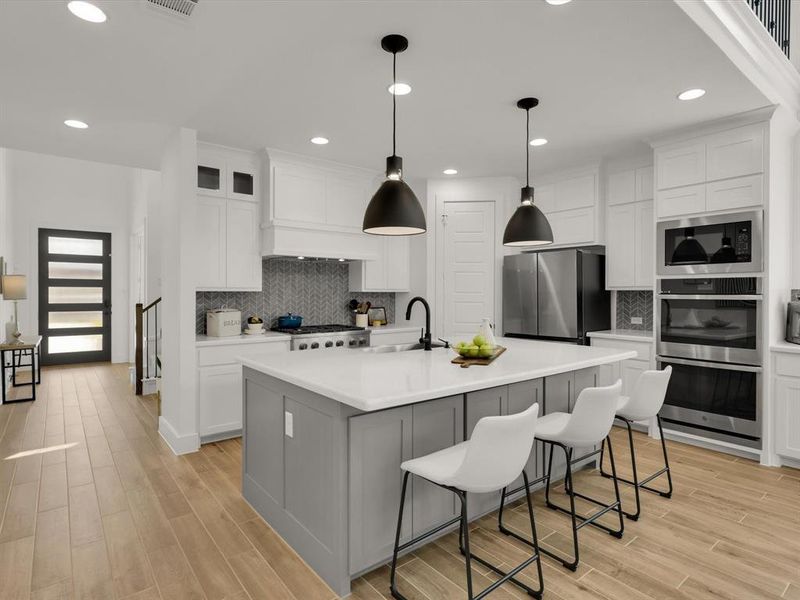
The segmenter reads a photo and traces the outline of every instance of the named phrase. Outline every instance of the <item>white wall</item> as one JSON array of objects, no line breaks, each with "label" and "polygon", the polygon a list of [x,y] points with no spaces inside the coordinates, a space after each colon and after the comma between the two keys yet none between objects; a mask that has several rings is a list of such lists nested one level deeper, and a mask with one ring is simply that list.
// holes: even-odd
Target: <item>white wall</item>
[{"label": "white wall", "polygon": [[199,446],[197,422],[195,329],[195,272],[192,254],[195,246],[194,238],[197,149],[196,130],[181,129],[174,132],[166,144],[161,160],[161,270],[162,280],[161,287],[162,307],[160,321],[163,325],[162,374],[162,414],[159,420],[159,432],[177,454],[195,451]]},{"label": "white wall", "polygon": [[7,149],[8,202],[12,207],[12,225],[14,233],[10,271],[28,275],[28,300],[20,303],[20,330],[24,333],[38,332],[38,228],[55,228],[112,233],[112,362],[127,362],[129,358],[129,324],[132,318],[129,294],[129,259],[130,209],[133,181],[138,170],[126,167]]},{"label": "white wall", "polygon": [[415,193],[426,213],[428,233],[420,235],[410,236],[409,241],[410,276],[410,289],[408,293],[396,293],[395,316],[395,323],[400,324],[411,324],[424,328],[425,320],[424,312],[417,307],[413,312],[410,322],[405,322],[405,310],[410,299],[416,296],[422,296],[432,304],[433,297],[429,297],[429,292],[427,284],[427,239],[434,227],[434,223],[428,214],[427,205],[428,199],[427,180],[407,179],[405,180]]},{"label": "white wall", "polygon": [[[8,264],[7,268],[10,273],[13,265],[13,230],[11,218],[11,208],[8,198],[7,150],[0,147],[0,255]],[[4,341],[6,337],[6,324],[13,318],[13,310],[11,302],[0,301],[0,341]]]}]

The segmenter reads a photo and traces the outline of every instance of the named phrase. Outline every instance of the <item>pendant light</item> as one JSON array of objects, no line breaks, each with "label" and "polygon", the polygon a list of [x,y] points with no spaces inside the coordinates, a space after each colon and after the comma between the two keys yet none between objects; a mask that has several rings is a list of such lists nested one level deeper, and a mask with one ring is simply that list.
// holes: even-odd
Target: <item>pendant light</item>
[{"label": "pendant light", "polygon": [[[365,212],[362,230],[369,234],[399,236],[397,235],[414,235],[426,232],[425,214],[417,198],[412,190],[402,179],[402,158],[396,155],[396,102],[397,94],[392,93],[393,110],[392,141],[392,155],[386,159],[386,178],[370,201]],[[396,66],[397,54],[406,50],[409,42],[403,35],[393,34],[384,37],[381,41],[382,48],[393,55],[393,84],[396,84]]]},{"label": "pendant light", "polygon": [[526,111],[526,185],[521,190],[521,204],[517,208],[506,226],[503,238],[503,246],[539,246],[553,243],[553,235],[551,227],[547,219],[540,209],[534,205],[534,188],[530,186],[530,109],[538,106],[538,98],[523,98],[517,102],[517,107]]},{"label": "pendant light", "polygon": [[694,238],[695,230],[693,227],[687,227],[684,231],[685,239],[680,242],[673,252],[671,260],[671,264],[677,265],[700,264],[708,263],[709,259],[706,251],[700,242]]}]

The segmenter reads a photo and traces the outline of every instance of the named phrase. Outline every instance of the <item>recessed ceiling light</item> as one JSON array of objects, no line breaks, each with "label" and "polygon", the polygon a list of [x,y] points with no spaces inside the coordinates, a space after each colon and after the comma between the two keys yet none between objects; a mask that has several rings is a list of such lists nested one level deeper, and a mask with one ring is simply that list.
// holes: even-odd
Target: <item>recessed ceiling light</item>
[{"label": "recessed ceiling light", "polygon": [[443,169],[443,174],[448,175],[454,175],[458,173],[457,169],[449,168],[444,170]]},{"label": "recessed ceiling light", "polygon": [[530,141],[530,145],[533,146],[542,146],[548,143],[548,140],[544,138],[535,138]]},{"label": "recessed ceiling light", "polygon": [[410,85],[406,83],[398,82],[388,86],[389,93],[396,95],[406,95],[410,93],[412,89]]},{"label": "recessed ceiling light", "polygon": [[697,99],[705,95],[706,91],[700,88],[692,88],[694,89],[689,89],[682,92],[676,97],[681,100],[692,100]]},{"label": "recessed ceiling light", "polygon": [[74,15],[86,21],[94,23],[104,23],[107,19],[105,13],[95,5],[83,0],[71,0],[67,6],[69,11]]},{"label": "recessed ceiling light", "polygon": [[345,259],[343,258],[339,258],[338,261],[341,262],[345,262]]},{"label": "recessed ceiling light", "polygon": [[88,124],[82,121],[78,120],[70,119],[64,121],[65,125],[72,128],[81,129],[88,129]]},{"label": "recessed ceiling light", "polygon": [[306,258],[303,256],[298,256],[297,259],[299,260],[303,260]]},{"label": "recessed ceiling light", "polygon": [[546,0],[547,3],[551,5],[563,5],[568,3],[572,0]]},{"label": "recessed ceiling light", "polygon": [[311,143],[318,145],[325,145],[329,143],[329,139],[324,137],[314,137],[310,139]]}]

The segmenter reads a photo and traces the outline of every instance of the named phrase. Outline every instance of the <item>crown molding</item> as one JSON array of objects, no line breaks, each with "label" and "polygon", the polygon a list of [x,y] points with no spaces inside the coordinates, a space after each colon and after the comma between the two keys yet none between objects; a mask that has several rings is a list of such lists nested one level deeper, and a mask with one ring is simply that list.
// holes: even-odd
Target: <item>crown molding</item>
[{"label": "crown molding", "polygon": [[676,4],[714,41],[733,63],[773,104],[786,106],[791,111],[795,119],[800,121],[800,73],[783,53],[761,22],[745,1],[715,0],[675,0]]}]

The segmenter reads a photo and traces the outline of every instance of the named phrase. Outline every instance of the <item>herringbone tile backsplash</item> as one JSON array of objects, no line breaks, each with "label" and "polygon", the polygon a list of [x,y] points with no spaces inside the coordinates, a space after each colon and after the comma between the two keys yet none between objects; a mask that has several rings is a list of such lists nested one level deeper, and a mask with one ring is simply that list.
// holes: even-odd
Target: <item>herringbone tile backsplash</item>
[{"label": "herringbone tile backsplash", "polygon": [[[653,295],[651,291],[617,291],[616,316],[616,327],[619,329],[652,330],[653,326]],[[631,317],[642,317],[642,325],[637,325],[631,324]]]},{"label": "herringbone tile backsplash", "polygon": [[273,326],[278,316],[291,312],[302,316],[304,325],[328,324],[353,324],[354,318],[347,305],[352,298],[362,301],[370,301],[372,305],[385,307],[388,321],[394,323],[395,293],[358,293],[349,291],[349,266],[345,263],[326,261],[301,261],[294,259],[271,258],[262,260],[263,292],[196,292],[196,333],[205,333],[205,314],[207,310],[224,306],[241,310],[243,320],[252,315],[259,315],[269,327]]}]

